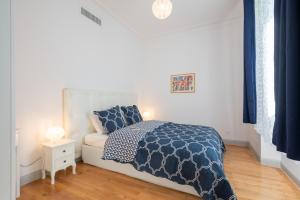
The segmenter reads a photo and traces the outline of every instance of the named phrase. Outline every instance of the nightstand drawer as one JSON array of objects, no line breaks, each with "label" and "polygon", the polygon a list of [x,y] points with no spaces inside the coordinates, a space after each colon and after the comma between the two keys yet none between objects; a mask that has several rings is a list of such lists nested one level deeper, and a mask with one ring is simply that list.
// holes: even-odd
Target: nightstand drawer
[{"label": "nightstand drawer", "polygon": [[70,145],[66,145],[58,147],[54,149],[54,158],[57,159],[55,158],[59,158],[72,154],[74,154],[74,144],[68,144]]},{"label": "nightstand drawer", "polygon": [[56,159],[55,162],[55,169],[62,169],[73,164],[74,162],[74,154],[72,154],[70,155]]}]

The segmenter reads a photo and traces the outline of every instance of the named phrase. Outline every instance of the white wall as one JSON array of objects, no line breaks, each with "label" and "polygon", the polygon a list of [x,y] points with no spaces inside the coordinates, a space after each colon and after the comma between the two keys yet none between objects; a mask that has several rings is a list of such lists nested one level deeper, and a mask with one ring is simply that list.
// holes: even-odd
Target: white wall
[{"label": "white wall", "polygon": [[[21,164],[26,165],[37,159],[41,156],[41,148],[39,144],[44,140],[43,135],[49,126],[62,126],[62,88],[76,88],[132,92],[136,90],[136,84],[139,80],[139,71],[141,64],[141,43],[136,36],[118,23],[93,1],[83,0],[49,0],[45,1],[35,0],[17,1],[15,13],[15,33],[16,97],[17,127],[21,129],[20,141],[21,145]],[[100,27],[80,14],[81,5],[101,18],[104,26]],[[40,161],[31,166],[20,169],[22,176],[40,169],[41,165]]]},{"label": "white wall", "polygon": [[296,182],[300,187],[300,161],[294,161],[287,158],[286,155],[282,154],[281,161],[282,166],[284,167]]},{"label": "white wall", "polygon": [[254,128],[255,127],[251,127],[249,130],[248,139],[250,147],[254,152],[256,155],[258,159],[260,159],[261,164],[274,167],[278,167],[279,169],[280,165],[291,177],[299,186],[300,184],[300,162],[294,161],[287,158],[286,155],[277,151],[275,146],[274,145],[264,141],[264,139],[258,134]]},{"label": "white wall", "polygon": [[[143,110],[150,110],[157,119],[186,123],[207,125],[214,127],[218,130],[225,140],[239,141],[248,142],[247,130],[247,126],[242,123],[243,73],[243,24],[242,19],[237,19],[232,21],[212,25],[152,39],[147,42],[146,47],[145,73],[146,77],[141,102],[143,102]],[[196,94],[170,94],[170,75],[183,73],[196,72]]]},{"label": "white wall", "polygon": [[254,151],[255,154],[258,159],[262,158],[261,157],[261,135],[258,134],[254,128],[254,126],[253,125],[249,125],[248,140],[251,150]]},{"label": "white wall", "polygon": [[271,141],[266,142],[262,136],[256,131],[253,125],[252,124],[249,128],[248,139],[251,150],[253,150],[257,157],[263,165],[265,165],[275,167],[280,167],[281,159],[281,153],[277,151],[275,146],[274,145],[269,142]]},{"label": "white wall", "polygon": [[262,139],[261,137],[261,163],[265,165],[276,167],[280,167],[281,159],[281,153],[277,151],[275,146],[269,142],[264,141],[263,137]]},{"label": "white wall", "polygon": [[0,200],[10,200],[15,199],[15,184],[14,180],[15,172],[15,167],[14,163],[15,153],[14,135],[13,104],[12,72],[11,37],[11,0],[2,0],[0,3],[0,108],[1,112],[0,113],[0,155],[1,159],[0,174]]}]

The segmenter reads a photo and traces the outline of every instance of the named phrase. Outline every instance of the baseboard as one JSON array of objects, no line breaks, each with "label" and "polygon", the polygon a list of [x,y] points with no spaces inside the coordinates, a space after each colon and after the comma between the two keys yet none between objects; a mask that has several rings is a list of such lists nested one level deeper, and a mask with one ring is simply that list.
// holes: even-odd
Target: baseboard
[{"label": "baseboard", "polygon": [[[284,165],[272,160],[264,160],[260,162],[264,165],[265,165],[277,167],[281,167],[282,170],[286,173],[288,177],[292,179],[299,188],[300,186],[300,179],[293,175]],[[34,181],[38,180],[42,178],[42,174],[41,170],[39,170],[26,175],[21,177],[20,180],[20,185],[23,186]],[[236,141],[228,140],[224,140],[224,143],[230,145],[234,145],[244,147],[248,147],[255,155],[258,160],[260,160],[260,157],[256,152],[250,143],[242,141]],[[76,159],[76,162],[81,162],[82,160],[82,158],[81,157]]]},{"label": "baseboard", "polygon": [[267,166],[271,167],[280,168],[281,166],[281,162],[279,161],[268,159],[261,159],[261,164]]},{"label": "baseboard", "polygon": [[261,157],[260,154],[257,153],[254,148],[251,144],[250,142],[248,146],[249,149],[255,156],[258,161],[261,161]]},{"label": "baseboard", "polygon": [[227,145],[233,145],[243,147],[248,147],[249,146],[249,142],[245,141],[231,140],[227,139],[223,139],[224,143]]},{"label": "baseboard", "polygon": [[[23,186],[34,181],[38,180],[42,178],[42,170],[37,170],[39,171],[36,171],[26,175],[20,177],[20,186]],[[81,162],[82,162],[82,157],[78,157],[80,158],[76,158],[75,161],[76,163]],[[47,173],[46,171],[46,175],[49,175],[48,171]]]},{"label": "baseboard", "polygon": [[33,172],[24,176],[21,176],[20,181],[20,185],[23,186],[34,181],[38,180],[42,178],[42,171],[40,170]]},{"label": "baseboard", "polygon": [[83,161],[81,156],[75,159],[76,164],[77,163],[79,163]]},{"label": "baseboard", "polygon": [[292,180],[300,189],[300,176],[299,178],[295,176],[292,172],[281,163],[281,168],[287,175],[291,180],[292,178]]}]

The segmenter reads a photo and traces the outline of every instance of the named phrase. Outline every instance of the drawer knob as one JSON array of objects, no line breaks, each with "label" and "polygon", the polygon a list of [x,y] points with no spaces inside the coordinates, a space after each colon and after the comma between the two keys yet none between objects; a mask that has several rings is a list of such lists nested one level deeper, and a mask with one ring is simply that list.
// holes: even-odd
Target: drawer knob
[{"label": "drawer knob", "polygon": [[61,151],[64,153],[66,153],[66,150]]},{"label": "drawer knob", "polygon": [[64,160],[64,163],[66,163],[66,160]]}]

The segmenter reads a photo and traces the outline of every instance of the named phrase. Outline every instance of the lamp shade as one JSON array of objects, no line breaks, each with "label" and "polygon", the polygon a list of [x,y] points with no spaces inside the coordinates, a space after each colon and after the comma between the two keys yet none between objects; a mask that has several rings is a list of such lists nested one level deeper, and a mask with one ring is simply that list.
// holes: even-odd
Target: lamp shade
[{"label": "lamp shade", "polygon": [[152,7],[152,11],[155,17],[161,20],[168,18],[171,15],[173,7],[171,0],[155,0],[153,3]]},{"label": "lamp shade", "polygon": [[150,112],[146,111],[143,113],[143,118],[144,118],[148,119],[150,116]]},{"label": "lamp shade", "polygon": [[52,143],[54,143],[61,139],[64,135],[64,129],[60,127],[50,127],[52,128],[48,128],[46,135],[46,138],[50,140],[51,140]]},{"label": "lamp shade", "polygon": [[152,120],[153,118],[153,112],[149,111],[145,111],[145,113],[144,111],[142,115],[144,120]]}]

